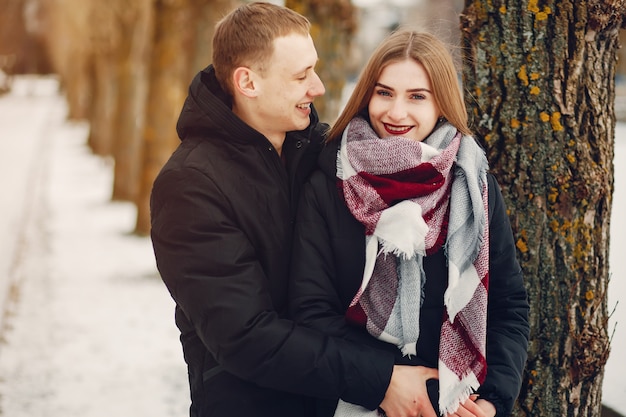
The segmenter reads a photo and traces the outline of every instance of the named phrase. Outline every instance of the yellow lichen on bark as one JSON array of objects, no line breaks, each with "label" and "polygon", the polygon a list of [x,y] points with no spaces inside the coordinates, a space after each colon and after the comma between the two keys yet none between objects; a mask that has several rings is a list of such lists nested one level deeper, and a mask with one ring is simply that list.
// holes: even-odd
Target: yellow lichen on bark
[{"label": "yellow lichen on bark", "polygon": [[555,234],[559,229],[559,224],[557,220],[556,219],[552,219],[550,223],[550,228]]},{"label": "yellow lichen on bark", "polygon": [[525,64],[524,66],[523,64],[518,72],[517,77],[521,80],[523,85],[528,87],[529,83]]},{"label": "yellow lichen on bark", "polygon": [[534,13],[538,13],[540,11],[537,5],[538,1],[539,0],[531,0],[528,2],[528,6],[527,9],[532,12]]},{"label": "yellow lichen on bark", "polygon": [[516,246],[521,253],[525,253],[528,251],[528,247],[526,243],[520,238],[516,243]]},{"label": "yellow lichen on bark", "polygon": [[539,21],[547,20],[548,16],[548,14],[544,12],[540,12],[536,13],[536,19]]},{"label": "yellow lichen on bark", "polygon": [[560,112],[554,112],[552,115],[550,121],[551,119],[552,129],[555,131],[562,131],[563,127],[560,122],[561,114]]},{"label": "yellow lichen on bark", "polygon": [[538,0],[530,0],[527,8],[530,12],[534,13],[537,21],[542,21],[547,20],[549,15],[552,13],[552,9],[550,7],[546,6],[544,8],[542,12],[538,6]]},{"label": "yellow lichen on bark", "polygon": [[558,195],[559,193],[557,188],[553,187],[550,189],[550,193],[548,195],[548,200],[550,203],[554,203],[557,201]]}]

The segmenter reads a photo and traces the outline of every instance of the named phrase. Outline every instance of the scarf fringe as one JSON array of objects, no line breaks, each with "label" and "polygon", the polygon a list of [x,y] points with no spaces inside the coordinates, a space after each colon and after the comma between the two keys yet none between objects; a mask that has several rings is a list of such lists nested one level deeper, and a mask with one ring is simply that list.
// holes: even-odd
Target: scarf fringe
[{"label": "scarf fringe", "polygon": [[[474,373],[468,372],[459,380],[457,375],[450,370],[440,361],[439,365],[440,379],[439,409],[442,416],[456,412],[461,404],[469,399],[470,395],[475,392],[479,388],[480,384]],[[457,380],[453,383],[441,384],[442,377],[444,380],[451,378]]]},{"label": "scarf fringe", "polygon": [[403,355],[404,356],[409,358],[410,359],[411,357],[416,355],[416,350],[417,342],[412,342],[414,343],[410,343],[402,345],[398,345]]}]

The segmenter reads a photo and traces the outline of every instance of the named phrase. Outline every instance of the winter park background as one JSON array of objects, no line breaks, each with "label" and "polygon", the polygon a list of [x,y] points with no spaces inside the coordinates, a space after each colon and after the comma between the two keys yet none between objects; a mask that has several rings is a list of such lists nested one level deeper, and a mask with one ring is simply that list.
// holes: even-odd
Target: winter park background
[{"label": "winter park background", "polygon": [[[0,321],[0,417],[96,417],[125,416],[178,417],[188,415],[188,392],[185,367],[173,318],[173,303],[157,273],[149,239],[132,235],[136,212],[130,203],[111,202],[112,166],[109,161],[93,155],[86,145],[88,125],[65,121],[66,104],[59,92],[57,79],[24,76],[15,78],[11,93],[0,97],[0,204],[2,208],[0,219],[0,275],[9,279],[0,286],[0,309],[5,312]],[[626,358],[622,353],[626,347],[626,261],[623,255],[626,228],[623,215],[626,209],[626,123],[619,122],[616,128],[615,151],[615,187],[611,233],[609,309],[615,309],[610,319],[610,331],[614,331],[611,354],[605,369],[603,404],[626,416]]]}]

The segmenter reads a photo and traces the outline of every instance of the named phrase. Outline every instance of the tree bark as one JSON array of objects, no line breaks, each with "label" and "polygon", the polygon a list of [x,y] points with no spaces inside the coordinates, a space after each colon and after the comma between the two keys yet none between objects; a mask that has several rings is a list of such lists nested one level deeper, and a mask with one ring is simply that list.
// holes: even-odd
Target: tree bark
[{"label": "tree bark", "polygon": [[212,0],[209,2],[200,0],[196,0],[194,4],[194,12],[197,17],[194,40],[194,51],[189,75],[190,79],[199,71],[203,69],[211,63],[213,50],[212,43],[216,23],[229,12],[240,4],[240,0]]},{"label": "tree bark", "polygon": [[48,0],[43,6],[44,10],[43,14],[47,30],[46,43],[52,66],[59,76],[67,97],[68,105],[68,118],[72,120],[87,120],[92,112],[93,70],[93,50],[91,46],[91,36],[85,35],[91,32],[88,25],[91,8],[91,3],[80,0]]},{"label": "tree bark", "polygon": [[90,129],[87,143],[92,151],[97,155],[102,156],[112,156],[113,142],[113,131],[112,127],[114,122],[115,109],[118,99],[118,80],[114,55],[109,51],[100,50],[94,56],[94,77],[92,93],[93,95],[91,103],[92,107],[89,117]]},{"label": "tree bark", "polygon": [[514,412],[515,416],[600,416],[603,373],[609,350],[607,298],[609,237],[613,184],[615,72],[619,30],[625,9],[624,1],[576,0],[502,0],[466,0],[461,22],[465,52],[463,76],[467,102],[473,121],[473,129],[485,147],[493,170],[501,184],[509,210],[527,286],[531,308],[531,339],[522,390]]},{"label": "tree bark", "polygon": [[121,38],[116,60],[117,64],[117,74],[119,81],[119,91],[115,108],[113,131],[113,138],[114,142],[113,153],[115,161],[112,199],[136,202],[139,192],[142,166],[143,132],[144,127],[149,80],[149,72],[150,54],[152,50],[153,28],[153,0],[137,0],[130,5],[122,1],[118,10],[119,29],[121,33]]},{"label": "tree bark", "polygon": [[149,234],[150,227],[149,199],[154,179],[179,142],[175,129],[176,123],[186,95],[189,82],[190,64],[192,60],[196,17],[193,12],[192,0],[156,0],[154,4],[155,20],[152,57],[150,63],[148,97],[145,126],[143,132],[143,146],[142,169],[139,192],[136,200],[137,216],[135,232],[140,235]]},{"label": "tree bark", "polygon": [[110,3],[94,2],[86,2],[91,6],[88,21],[92,22],[87,33],[92,39],[91,45],[93,52],[94,72],[92,108],[89,119],[90,129],[88,140],[88,145],[97,156],[112,156],[113,146],[113,127],[115,116],[115,109],[118,102],[119,80],[117,69],[118,56],[117,54],[122,37],[119,31],[115,9]]}]

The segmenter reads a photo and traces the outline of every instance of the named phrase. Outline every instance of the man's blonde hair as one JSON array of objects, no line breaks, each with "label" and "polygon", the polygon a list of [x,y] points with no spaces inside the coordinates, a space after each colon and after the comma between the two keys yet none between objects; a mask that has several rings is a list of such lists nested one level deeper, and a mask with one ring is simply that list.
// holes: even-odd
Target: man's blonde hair
[{"label": "man's blonde hair", "polygon": [[310,22],[303,16],[288,8],[265,2],[256,2],[243,5],[232,11],[217,23],[213,41],[213,64],[218,81],[224,90],[232,96],[233,92],[232,75],[235,69],[242,66],[249,67],[256,66],[256,70],[263,72],[274,51],[273,44],[274,39],[294,33],[309,36]]}]

